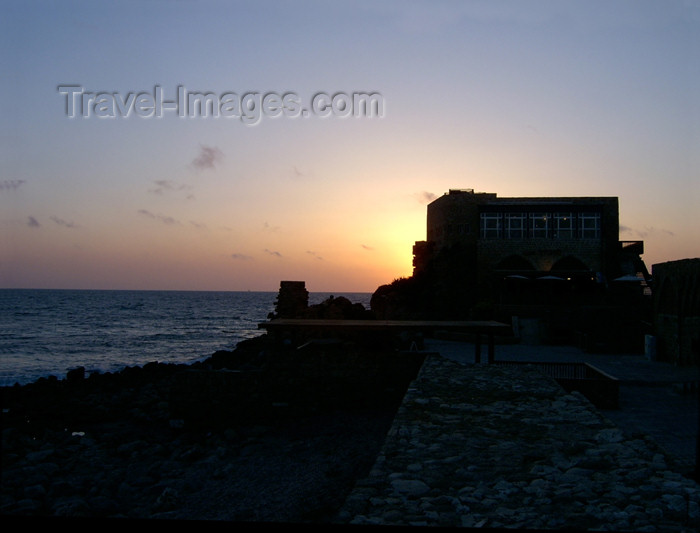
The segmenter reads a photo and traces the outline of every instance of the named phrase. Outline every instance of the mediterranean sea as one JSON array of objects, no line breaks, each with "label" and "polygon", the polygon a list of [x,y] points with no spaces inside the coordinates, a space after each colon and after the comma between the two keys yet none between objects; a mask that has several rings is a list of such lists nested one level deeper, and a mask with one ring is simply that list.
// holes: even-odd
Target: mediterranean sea
[{"label": "mediterranean sea", "polygon": [[[277,292],[160,291],[4,289],[0,291],[0,386],[29,383],[53,375],[62,380],[70,369],[83,366],[87,373],[119,371],[128,366],[141,366],[150,362],[188,364],[205,359],[218,350],[232,350],[240,341],[258,336],[265,332],[257,327],[274,311]],[[319,303],[331,295],[344,296],[354,303],[362,303],[368,310],[371,293],[331,293],[311,292],[309,296],[309,305]]]}]

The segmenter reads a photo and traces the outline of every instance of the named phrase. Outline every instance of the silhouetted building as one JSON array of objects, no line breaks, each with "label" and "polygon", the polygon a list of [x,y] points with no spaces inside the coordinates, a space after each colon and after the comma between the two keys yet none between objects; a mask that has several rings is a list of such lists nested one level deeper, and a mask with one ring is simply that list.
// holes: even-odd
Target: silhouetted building
[{"label": "silhouetted building", "polygon": [[[652,320],[641,315],[643,309],[650,309],[649,273],[641,258],[644,251],[643,241],[619,241],[619,210],[617,197],[524,197],[500,198],[494,193],[481,193],[462,189],[450,191],[427,205],[427,240],[414,243],[413,279],[419,287],[412,290],[427,304],[431,314],[444,318],[468,315],[472,318],[546,317],[547,337],[555,340],[557,328],[563,330],[562,341],[578,335],[586,344],[595,344],[594,339],[606,339],[604,343],[619,342],[616,337],[635,338],[636,348],[643,346],[644,339],[640,331],[640,322]],[[618,331],[600,331],[598,322],[607,320],[609,314]],[[633,328],[634,334],[624,333]]]},{"label": "silhouetted building", "polygon": [[414,273],[419,273],[435,265],[441,255],[450,254],[463,260],[449,265],[450,269],[458,269],[478,286],[482,295],[501,293],[507,283],[530,281],[552,282],[564,281],[570,290],[587,292],[599,285],[605,285],[627,275],[647,281],[650,275],[640,257],[643,252],[643,241],[619,241],[618,198],[611,197],[498,198],[495,193],[476,193],[472,190],[452,190],[429,204],[427,210],[427,240],[414,243]]},{"label": "silhouetted building", "polygon": [[700,361],[700,259],[694,258],[652,265],[654,295],[653,299],[654,330],[656,337],[655,351],[658,359],[681,365],[698,365]]}]

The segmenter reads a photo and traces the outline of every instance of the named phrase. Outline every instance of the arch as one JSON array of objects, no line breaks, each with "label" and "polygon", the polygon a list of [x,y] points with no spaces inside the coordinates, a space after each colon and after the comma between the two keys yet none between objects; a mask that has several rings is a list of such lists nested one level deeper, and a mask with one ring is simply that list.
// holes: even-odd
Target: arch
[{"label": "arch", "polygon": [[495,268],[496,270],[515,271],[533,271],[535,270],[531,262],[527,260],[527,259],[520,255],[510,255],[498,262]]},{"label": "arch", "polygon": [[577,258],[573,256],[565,256],[555,262],[551,267],[551,271],[558,272],[590,272],[591,270],[584,262]]}]

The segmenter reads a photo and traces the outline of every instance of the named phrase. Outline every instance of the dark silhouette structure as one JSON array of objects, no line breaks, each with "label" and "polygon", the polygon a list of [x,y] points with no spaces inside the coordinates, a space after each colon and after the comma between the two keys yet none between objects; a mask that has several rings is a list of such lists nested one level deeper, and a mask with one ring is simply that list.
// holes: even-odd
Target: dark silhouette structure
[{"label": "dark silhouette structure", "polygon": [[491,319],[511,322],[517,333],[528,329],[535,342],[577,342],[590,349],[643,350],[645,328],[651,328],[649,273],[641,258],[644,251],[643,241],[619,241],[619,210],[617,197],[524,197],[500,198],[494,193],[479,193],[469,189],[454,189],[427,205],[427,240],[414,243],[413,276],[379,288],[373,298],[372,309],[384,318],[467,319]]},{"label": "dark silhouette structure", "polygon": [[618,198],[611,197],[498,198],[495,193],[476,193],[472,190],[451,190],[427,206],[427,241],[416,242],[414,249],[414,272],[421,272],[435,265],[441,254],[462,250],[463,264],[451,264],[449,268],[458,268],[488,296],[500,291],[508,280],[537,280],[547,276],[561,278],[574,288],[584,287],[587,293],[595,285],[608,283],[623,276],[634,276],[646,281],[650,277],[640,257],[643,252],[643,241],[619,241]]},{"label": "dark silhouette structure", "polygon": [[654,330],[656,337],[656,355],[658,359],[679,365],[700,365],[700,258],[694,258],[652,265],[654,296],[653,300],[654,320]]}]

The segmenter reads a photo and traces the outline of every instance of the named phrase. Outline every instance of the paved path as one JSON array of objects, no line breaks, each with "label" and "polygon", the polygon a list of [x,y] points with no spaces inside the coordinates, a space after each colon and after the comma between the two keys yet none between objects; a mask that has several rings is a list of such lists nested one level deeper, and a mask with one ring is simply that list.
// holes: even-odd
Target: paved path
[{"label": "paved path", "polygon": [[337,522],[361,525],[427,526],[534,530],[599,531],[628,531],[652,533],[681,533],[700,530],[700,485],[676,471],[656,442],[648,436],[635,436],[616,425],[580,393],[568,393],[534,367],[459,363],[432,352],[426,359],[416,379],[410,384],[370,474],[357,482],[338,515]]},{"label": "paved path", "polygon": [[[677,460],[676,468],[686,472],[692,471],[696,463],[699,419],[698,402],[700,371],[697,367],[678,367],[667,363],[650,360],[642,354],[591,354],[571,346],[514,345],[496,345],[495,359],[509,361],[553,362],[585,362],[620,380],[620,408],[616,410],[606,410],[602,413],[621,429],[632,434],[649,435],[669,454]],[[424,342],[426,350],[440,353],[444,357],[462,364],[473,364],[475,359],[473,343],[428,339]],[[485,348],[481,360],[486,361]]]}]

